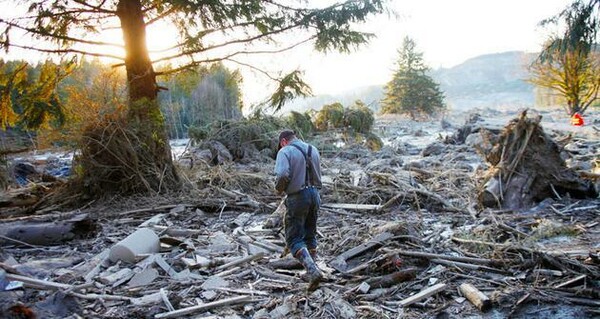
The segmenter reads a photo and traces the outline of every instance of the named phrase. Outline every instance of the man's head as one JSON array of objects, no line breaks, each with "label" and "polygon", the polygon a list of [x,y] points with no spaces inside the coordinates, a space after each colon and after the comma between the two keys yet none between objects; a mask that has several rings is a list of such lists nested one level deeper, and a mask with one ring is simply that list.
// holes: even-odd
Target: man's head
[{"label": "man's head", "polygon": [[295,133],[294,131],[290,130],[283,130],[279,135],[279,140],[278,138],[279,144],[278,150],[289,144],[292,140],[296,138]]}]

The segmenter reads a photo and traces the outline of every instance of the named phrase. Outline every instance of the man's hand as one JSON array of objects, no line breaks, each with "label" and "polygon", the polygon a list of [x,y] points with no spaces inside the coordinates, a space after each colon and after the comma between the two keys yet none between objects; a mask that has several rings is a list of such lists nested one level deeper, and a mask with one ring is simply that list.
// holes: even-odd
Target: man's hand
[{"label": "man's hand", "polygon": [[284,193],[289,183],[289,178],[284,176],[277,179],[275,187],[276,192],[280,195]]}]

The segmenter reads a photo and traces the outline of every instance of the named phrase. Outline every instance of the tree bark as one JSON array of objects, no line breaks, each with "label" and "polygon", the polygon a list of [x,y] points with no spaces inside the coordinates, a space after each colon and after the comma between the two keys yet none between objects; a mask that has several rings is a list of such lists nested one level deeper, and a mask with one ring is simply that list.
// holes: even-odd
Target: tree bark
[{"label": "tree bark", "polygon": [[142,10],[142,5],[140,0],[121,0],[117,6],[117,14],[120,20],[123,34],[126,55],[125,60],[130,102],[135,102],[145,98],[152,102],[157,99],[157,89],[156,78],[146,45],[146,34],[144,18]]},{"label": "tree bark", "polygon": [[141,0],[119,0],[117,7],[117,15],[120,20],[126,54],[125,61],[129,102],[128,104],[127,123],[128,128],[136,137],[137,142],[133,145],[137,160],[130,166],[139,168],[139,176],[146,187],[159,192],[164,188],[177,188],[179,180],[176,170],[173,164],[164,117],[161,112],[157,97],[158,87],[156,81],[156,76],[148,53],[146,41],[146,27]]}]

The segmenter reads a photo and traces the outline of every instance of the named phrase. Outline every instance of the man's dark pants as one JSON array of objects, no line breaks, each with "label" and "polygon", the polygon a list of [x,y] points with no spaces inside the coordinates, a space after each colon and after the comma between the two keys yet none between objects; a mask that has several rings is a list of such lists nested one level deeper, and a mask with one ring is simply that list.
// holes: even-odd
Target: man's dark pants
[{"label": "man's dark pants", "polygon": [[308,249],[317,249],[316,233],[317,215],[321,203],[318,188],[310,187],[302,190],[296,193],[288,195],[286,201],[287,212],[285,218],[285,231],[286,243],[293,256],[296,256],[297,251],[304,247]]}]

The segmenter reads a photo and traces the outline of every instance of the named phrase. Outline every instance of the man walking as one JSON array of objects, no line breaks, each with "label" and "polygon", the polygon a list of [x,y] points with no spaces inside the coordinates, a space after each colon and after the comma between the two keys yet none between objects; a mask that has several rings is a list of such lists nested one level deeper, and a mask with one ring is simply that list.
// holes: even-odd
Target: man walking
[{"label": "man walking", "polygon": [[322,186],[321,179],[320,158],[318,150],[313,146],[298,139],[292,130],[283,130],[279,136],[279,150],[277,155],[275,168],[276,180],[276,189],[278,193],[287,193],[287,198],[285,202],[287,209],[284,221],[286,243],[293,256],[299,260],[306,270],[309,278],[308,291],[315,291],[323,277],[314,260],[317,250],[316,230],[317,214],[320,204],[319,190]]}]

